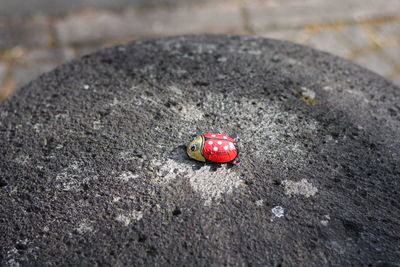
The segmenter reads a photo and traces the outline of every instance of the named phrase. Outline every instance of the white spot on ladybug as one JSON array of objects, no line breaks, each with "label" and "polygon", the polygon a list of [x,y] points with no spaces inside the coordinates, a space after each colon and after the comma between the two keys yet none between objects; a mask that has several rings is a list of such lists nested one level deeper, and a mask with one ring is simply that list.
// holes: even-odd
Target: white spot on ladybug
[{"label": "white spot on ladybug", "polygon": [[220,145],[223,143],[220,141],[218,141],[217,144]]},{"label": "white spot on ladybug", "polygon": [[223,139],[227,139],[227,136],[223,136]]},{"label": "white spot on ladybug", "polygon": [[213,141],[209,141],[208,144],[211,145],[213,144]]},{"label": "white spot on ladybug", "polygon": [[228,146],[224,146],[224,150],[228,150]]},{"label": "white spot on ladybug", "polygon": [[212,134],[211,137],[216,137],[216,135],[214,134]]},{"label": "white spot on ladybug", "polygon": [[218,151],[218,147],[215,146],[213,149],[214,151]]},{"label": "white spot on ladybug", "polygon": [[233,150],[235,148],[233,143],[231,142],[230,141],[229,145]]}]

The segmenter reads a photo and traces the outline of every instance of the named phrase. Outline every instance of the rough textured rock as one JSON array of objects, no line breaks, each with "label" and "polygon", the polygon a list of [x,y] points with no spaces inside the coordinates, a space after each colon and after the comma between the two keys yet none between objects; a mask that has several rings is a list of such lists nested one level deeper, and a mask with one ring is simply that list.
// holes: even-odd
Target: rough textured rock
[{"label": "rough textured rock", "polygon": [[[4,265],[92,265],[97,264],[128,265],[315,265],[394,265],[399,262],[400,234],[400,160],[400,89],[383,78],[352,63],[325,53],[290,43],[253,37],[188,36],[139,42],[103,50],[61,66],[35,80],[0,106],[0,262]],[[218,168],[189,160],[181,146],[195,133],[210,131],[239,134],[241,150],[241,165],[231,168]]]}]

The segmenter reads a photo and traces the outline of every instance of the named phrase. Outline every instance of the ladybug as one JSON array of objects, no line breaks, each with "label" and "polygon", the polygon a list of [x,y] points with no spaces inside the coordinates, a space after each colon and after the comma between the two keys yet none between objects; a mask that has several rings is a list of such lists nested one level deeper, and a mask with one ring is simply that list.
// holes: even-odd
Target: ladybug
[{"label": "ladybug", "polygon": [[224,134],[207,133],[200,135],[196,136],[188,145],[186,150],[189,157],[196,160],[203,162],[224,163],[231,163],[236,165],[239,161],[235,160],[238,155],[238,150],[235,145],[235,138]]}]

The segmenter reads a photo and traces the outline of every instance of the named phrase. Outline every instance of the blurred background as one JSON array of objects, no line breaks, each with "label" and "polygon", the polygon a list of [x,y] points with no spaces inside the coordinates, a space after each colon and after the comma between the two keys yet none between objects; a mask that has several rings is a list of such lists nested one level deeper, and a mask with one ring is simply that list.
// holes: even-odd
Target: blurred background
[{"label": "blurred background", "polygon": [[229,34],[248,34],[286,40],[311,46],[351,60],[382,75],[400,86],[400,0],[171,0],[0,0],[0,101],[36,77],[62,63],[100,48],[146,38],[183,34],[220,33]]}]

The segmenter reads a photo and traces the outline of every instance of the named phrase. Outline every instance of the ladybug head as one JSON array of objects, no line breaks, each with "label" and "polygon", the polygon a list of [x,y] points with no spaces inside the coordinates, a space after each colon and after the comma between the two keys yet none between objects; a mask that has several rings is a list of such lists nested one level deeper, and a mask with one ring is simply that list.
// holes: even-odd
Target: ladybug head
[{"label": "ladybug head", "polygon": [[189,157],[199,161],[205,162],[205,159],[202,153],[203,142],[204,140],[203,136],[199,135],[200,136],[197,136],[190,142],[189,143],[186,150]]}]

